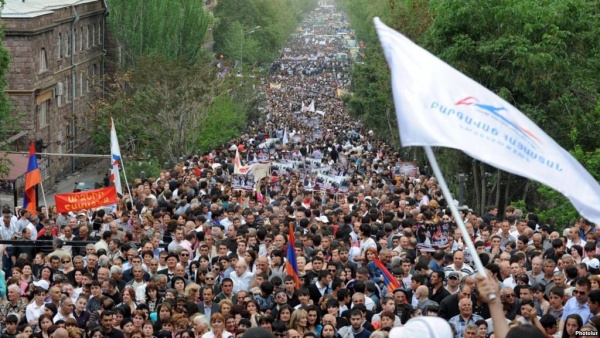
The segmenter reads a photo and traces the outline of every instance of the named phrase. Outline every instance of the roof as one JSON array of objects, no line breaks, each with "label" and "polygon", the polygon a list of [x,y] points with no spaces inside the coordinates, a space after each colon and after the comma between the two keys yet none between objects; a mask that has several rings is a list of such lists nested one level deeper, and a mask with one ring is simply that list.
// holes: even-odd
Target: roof
[{"label": "roof", "polygon": [[5,0],[5,4],[2,9],[1,16],[3,18],[21,18],[23,19],[32,18],[53,13],[54,10],[79,4],[98,1],[96,0],[23,0]]},{"label": "roof", "polygon": [[0,151],[0,157],[4,159],[5,158],[12,162],[8,164],[9,172],[7,176],[0,174],[0,179],[7,180],[15,180],[24,175],[25,175],[27,168],[28,164],[29,156],[24,154],[7,154]]}]

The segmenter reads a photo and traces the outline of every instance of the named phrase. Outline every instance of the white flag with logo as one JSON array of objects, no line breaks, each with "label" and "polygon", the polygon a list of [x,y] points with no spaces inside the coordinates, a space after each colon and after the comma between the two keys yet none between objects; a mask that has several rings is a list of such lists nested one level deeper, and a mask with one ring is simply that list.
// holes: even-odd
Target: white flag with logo
[{"label": "white flag with logo", "polygon": [[111,169],[110,182],[114,183],[115,188],[117,193],[122,195],[122,190],[120,177],[119,170],[119,166],[121,163],[121,154],[115,127],[113,119],[111,118]]},{"label": "white flag with logo", "polygon": [[400,134],[403,146],[439,146],[460,149],[472,157],[509,172],[538,181],[564,194],[582,215],[594,223],[600,223],[600,186],[581,164],[520,111],[492,92],[420,47],[406,37],[383,24],[379,19],[374,18],[376,29],[391,71],[392,89]]}]

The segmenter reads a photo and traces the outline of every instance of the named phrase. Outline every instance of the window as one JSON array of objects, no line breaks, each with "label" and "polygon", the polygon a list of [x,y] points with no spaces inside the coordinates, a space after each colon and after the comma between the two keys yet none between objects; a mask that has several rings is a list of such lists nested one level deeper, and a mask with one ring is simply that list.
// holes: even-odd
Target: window
[{"label": "window", "polygon": [[94,63],[92,67],[92,78],[93,84],[95,87],[98,77],[99,79],[99,76],[97,64]]},{"label": "window", "polygon": [[57,47],[57,59],[61,59],[62,57],[62,33],[60,33],[58,34]]},{"label": "window", "polygon": [[72,54],[76,54],[77,49],[76,45],[77,39],[77,32],[76,28],[73,28],[73,34],[71,36]]},{"label": "window", "polygon": [[86,49],[89,49],[90,47],[90,25],[88,25],[86,33]]},{"label": "window", "polygon": [[67,30],[65,42],[65,55],[68,56],[70,55],[71,36],[71,35],[69,30]]},{"label": "window", "polygon": [[80,72],[79,85],[79,92],[80,96],[83,96],[83,72]]},{"label": "window", "polygon": [[48,100],[47,100],[43,102],[38,106],[38,118],[39,128],[45,127],[47,124],[47,118],[48,104]]},{"label": "window", "polygon": [[79,50],[82,51],[84,46],[83,41],[83,28],[80,28],[79,35]]},{"label": "window", "polygon": [[42,72],[46,70],[47,70],[47,63],[46,52],[44,48],[43,47],[40,51],[39,60],[39,71]]},{"label": "window", "polygon": [[101,33],[102,29],[102,21],[99,22],[98,33],[98,44],[101,45],[102,45]]},{"label": "window", "polygon": [[95,22],[92,26],[92,45],[93,47],[96,43],[96,26]]},{"label": "window", "polygon": [[55,95],[57,106],[60,107],[62,106],[63,102],[64,87],[62,82],[58,82],[56,85],[55,90]]},{"label": "window", "polygon": [[69,87],[68,83],[69,79],[68,76],[65,80],[64,85],[64,94],[65,102],[69,102]]}]

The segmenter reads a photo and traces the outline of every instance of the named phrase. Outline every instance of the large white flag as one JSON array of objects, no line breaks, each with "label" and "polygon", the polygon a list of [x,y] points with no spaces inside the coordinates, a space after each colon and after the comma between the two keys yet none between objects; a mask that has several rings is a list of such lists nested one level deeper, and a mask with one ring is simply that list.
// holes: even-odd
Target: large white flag
[{"label": "large white flag", "polygon": [[119,170],[119,166],[121,162],[121,154],[115,127],[113,119],[111,118],[111,169],[110,182],[113,182],[116,189],[117,193],[122,195],[122,190],[120,177]]},{"label": "large white flag", "polygon": [[600,186],[582,165],[520,111],[487,89],[450,66],[375,18],[375,26],[391,71],[392,87],[400,134],[403,146],[439,146],[460,149],[472,157],[509,172],[538,181],[555,189],[565,195],[582,215],[593,222],[600,223]]},{"label": "large white flag", "polygon": [[285,128],[284,131],[283,140],[282,138],[282,143],[283,145],[287,145],[289,142],[288,134],[287,132],[287,128]]}]

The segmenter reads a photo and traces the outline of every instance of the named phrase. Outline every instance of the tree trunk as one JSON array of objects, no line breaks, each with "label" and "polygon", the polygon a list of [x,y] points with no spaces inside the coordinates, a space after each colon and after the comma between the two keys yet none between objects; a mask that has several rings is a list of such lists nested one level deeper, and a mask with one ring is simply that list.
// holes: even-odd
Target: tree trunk
[{"label": "tree trunk", "polygon": [[481,207],[480,214],[484,214],[486,207],[487,194],[485,168],[485,164],[482,162],[480,162],[480,168],[481,192]]},{"label": "tree trunk", "polygon": [[497,171],[496,196],[494,205],[500,210],[503,210],[503,208],[500,208],[500,204],[499,206],[500,200],[501,181],[501,176],[502,172],[499,168]]},{"label": "tree trunk", "polygon": [[528,179],[523,190],[523,193],[522,200],[525,201],[527,196],[530,185],[530,181]]},{"label": "tree trunk", "polygon": [[477,163],[474,159],[472,162],[472,170],[474,182],[474,188],[476,199],[476,204],[474,207],[476,211],[480,214],[481,214],[481,193],[479,183],[479,175],[477,165]]},{"label": "tree trunk", "polygon": [[510,205],[511,201],[510,200],[510,183],[512,175],[509,173],[508,173],[506,181],[505,191],[504,196],[504,205],[506,206]]}]

